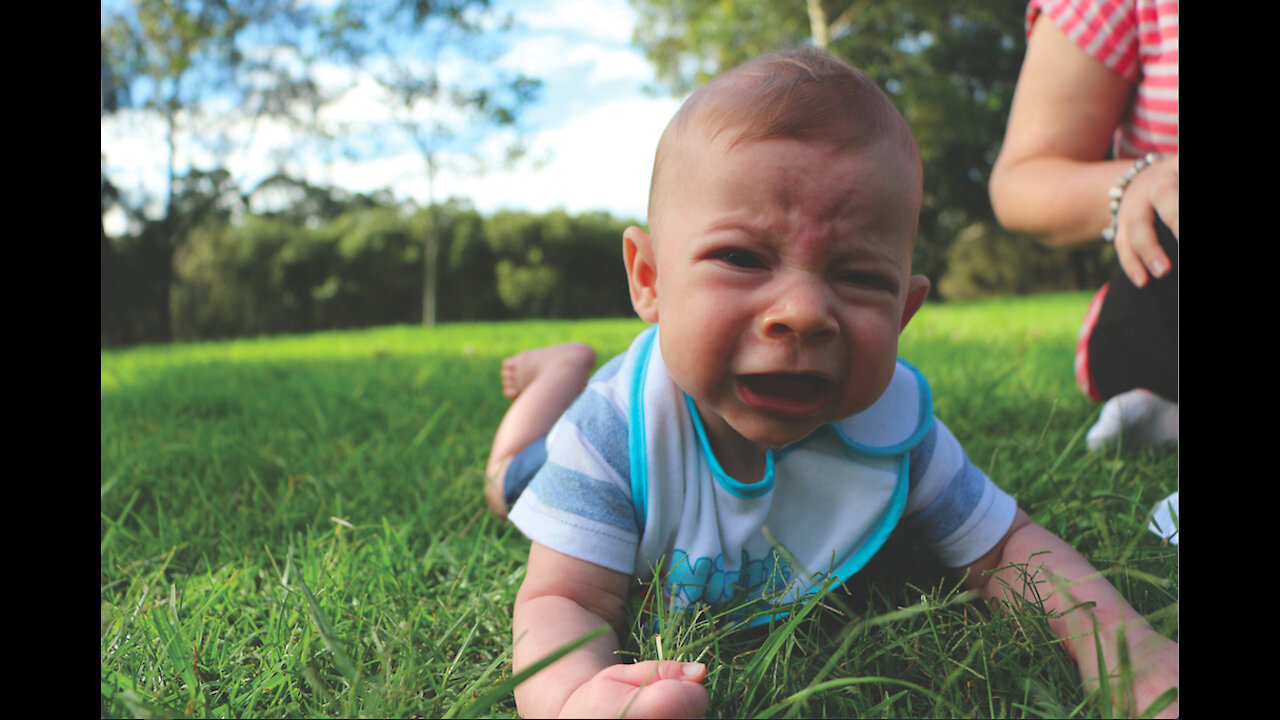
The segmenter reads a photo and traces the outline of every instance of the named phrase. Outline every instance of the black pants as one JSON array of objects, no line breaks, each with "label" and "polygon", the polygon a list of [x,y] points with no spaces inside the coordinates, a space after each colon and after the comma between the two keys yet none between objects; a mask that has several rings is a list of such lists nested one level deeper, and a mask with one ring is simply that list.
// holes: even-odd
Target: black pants
[{"label": "black pants", "polygon": [[1156,228],[1161,245],[1171,261],[1172,270],[1160,279],[1151,278],[1145,287],[1137,288],[1119,268],[1108,284],[1107,292],[1088,342],[1089,366],[1094,386],[1103,400],[1136,388],[1144,388],[1174,402],[1178,402],[1178,241],[1167,227],[1157,219]]}]

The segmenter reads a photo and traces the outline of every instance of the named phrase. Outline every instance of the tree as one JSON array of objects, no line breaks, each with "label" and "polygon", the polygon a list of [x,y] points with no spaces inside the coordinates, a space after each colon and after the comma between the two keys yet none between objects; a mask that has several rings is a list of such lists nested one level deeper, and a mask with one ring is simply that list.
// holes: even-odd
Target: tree
[{"label": "tree", "polygon": [[[129,301],[165,310],[157,331],[123,341],[169,339],[173,323],[168,314],[174,252],[199,218],[177,212],[175,188],[187,174],[199,179],[226,167],[237,142],[248,145],[242,131],[256,132],[262,119],[283,120],[295,131],[274,150],[276,173],[249,194],[259,205],[302,194],[321,203],[326,199],[287,179],[306,175],[294,162],[296,146],[319,139],[324,146],[371,159],[394,150],[390,141],[399,127],[425,166],[430,195],[422,228],[423,319],[435,322],[440,226],[434,188],[440,168],[466,165],[495,129],[517,127],[522,108],[536,97],[541,83],[518,72],[502,73],[493,61],[503,53],[503,36],[511,20],[490,9],[488,0],[401,0],[391,3],[368,0],[343,0],[324,10],[303,0],[115,0],[103,6],[101,55],[101,110],[105,129],[109,119],[140,116],[156,121],[166,154],[166,188],[158,199],[111,181],[106,144],[103,157],[103,208],[161,206],[158,222],[145,222],[140,242],[124,243],[149,258],[160,277],[153,297]],[[383,96],[366,107],[382,117],[357,128],[333,122],[322,110],[371,77]],[[117,242],[107,237],[103,229],[104,307],[116,299],[107,290],[123,286],[105,275],[128,263],[114,262]],[[305,211],[307,223],[321,221],[334,208],[317,205]],[[198,169],[190,158],[196,148],[215,158]],[[520,156],[519,136],[505,147],[507,159]],[[233,176],[230,184],[248,187],[253,178]],[[350,85],[329,82],[334,76],[353,78]]]},{"label": "tree", "polygon": [[[482,172],[493,159],[477,149],[496,129],[517,127],[522,110],[539,96],[541,81],[521,73],[503,72],[495,62],[504,52],[504,36],[512,27],[511,17],[495,13],[488,0],[448,0],[444,2],[405,0],[390,3],[367,0],[341,0],[329,18],[327,38],[333,51],[369,73],[384,93],[392,121],[422,159],[427,185],[427,204],[423,235],[423,271],[422,324],[434,325],[438,316],[437,306],[440,242],[436,195],[437,174],[445,166]],[[360,129],[346,128],[342,135],[349,141],[359,141],[352,131],[370,133],[364,137],[380,147],[386,140],[380,128],[373,126]],[[518,136],[506,146],[503,161],[512,162],[524,152]]]},{"label": "tree", "polygon": [[640,16],[633,37],[654,65],[661,88],[678,95],[687,93],[715,75],[760,54],[808,43],[826,48],[867,72],[878,82],[910,124],[920,148],[925,170],[925,192],[914,266],[937,283],[945,268],[947,248],[960,231],[978,222],[994,222],[986,190],[990,168],[1000,147],[1014,86],[1025,47],[1024,24],[1025,0],[783,0],[731,3],[714,0],[630,0]]},{"label": "tree", "polygon": [[[145,340],[171,338],[168,290],[172,283],[172,256],[182,234],[177,205],[178,149],[200,145],[217,155],[225,155],[229,145],[224,132],[230,123],[263,116],[291,116],[305,99],[314,108],[321,100],[314,84],[297,68],[305,66],[294,34],[306,26],[311,14],[292,0],[134,0],[131,4],[103,13],[101,44],[101,117],[130,110],[161,120],[166,151],[163,209],[158,226],[143,232],[147,253],[153,255],[160,297],[151,298],[160,318]],[[250,50],[242,40],[251,33],[256,42]],[[110,250],[104,233],[104,256]],[[108,185],[104,158],[104,189]],[[120,299],[103,297],[104,304]]]}]

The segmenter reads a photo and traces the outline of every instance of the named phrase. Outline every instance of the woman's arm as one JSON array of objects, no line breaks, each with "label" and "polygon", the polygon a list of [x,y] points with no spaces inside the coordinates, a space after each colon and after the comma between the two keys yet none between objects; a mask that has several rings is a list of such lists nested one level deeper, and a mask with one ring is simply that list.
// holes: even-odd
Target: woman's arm
[{"label": "woman's arm", "polygon": [[[989,187],[994,213],[1005,228],[1040,236],[1047,245],[1072,245],[1095,241],[1111,220],[1108,191],[1133,164],[1133,160],[1103,160],[1131,99],[1134,86],[1081,50],[1055,26],[1047,15],[1041,15],[1033,25],[1014,97],[1004,143],[992,171]],[[1147,270],[1159,278],[1170,268],[1151,227],[1156,213],[1177,233],[1177,156],[1153,164],[1136,176],[1124,194],[1116,243],[1121,264],[1138,286],[1145,283]]]},{"label": "woman's arm", "polygon": [[993,168],[989,187],[994,211],[1002,224],[1011,229],[1042,235],[1049,244],[1073,244],[1096,239],[1109,220],[1107,192],[1132,162],[1103,160],[1130,99],[1131,84],[1082,51],[1055,27],[1047,15],[1041,15],[1033,25],[1013,101],[1004,142]]}]

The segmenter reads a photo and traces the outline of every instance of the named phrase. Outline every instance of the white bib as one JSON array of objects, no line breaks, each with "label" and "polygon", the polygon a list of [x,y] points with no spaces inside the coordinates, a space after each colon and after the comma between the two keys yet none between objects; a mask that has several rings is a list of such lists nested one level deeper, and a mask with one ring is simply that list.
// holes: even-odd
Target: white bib
[{"label": "white bib", "polygon": [[900,359],[887,391],[866,411],[823,427],[783,449],[767,452],[765,477],[758,483],[743,484],[726,475],[711,450],[692,400],[674,385],[663,363],[655,326],[639,334],[628,354],[630,386],[627,403],[631,487],[641,538],[636,559],[636,574],[645,576],[660,563],[665,596],[677,607],[698,603],[721,605],[761,596],[783,603],[798,599],[817,588],[828,575],[843,581],[858,571],[878,551],[901,517],[906,504],[908,452],[928,433],[933,415],[929,385],[920,373]]}]

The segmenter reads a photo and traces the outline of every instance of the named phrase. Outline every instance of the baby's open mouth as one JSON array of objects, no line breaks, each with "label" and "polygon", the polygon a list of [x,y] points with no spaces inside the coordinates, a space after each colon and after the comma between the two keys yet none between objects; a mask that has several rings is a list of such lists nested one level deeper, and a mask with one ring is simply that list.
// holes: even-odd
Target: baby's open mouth
[{"label": "baby's open mouth", "polygon": [[792,416],[806,416],[819,412],[825,404],[831,382],[817,375],[805,374],[752,374],[740,376],[739,390],[743,400],[756,409],[771,413]]}]

